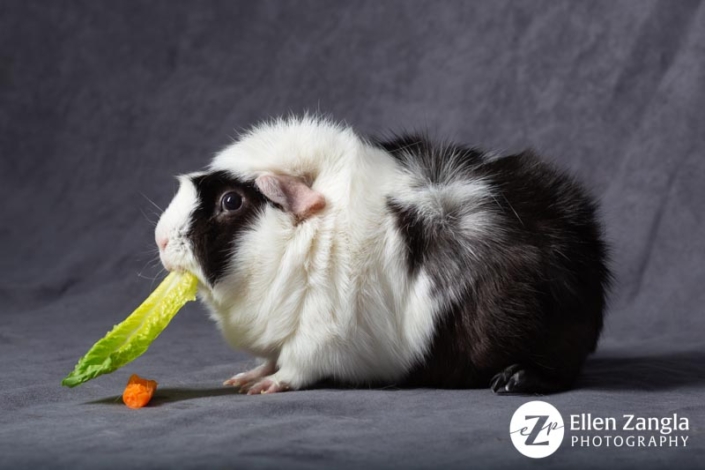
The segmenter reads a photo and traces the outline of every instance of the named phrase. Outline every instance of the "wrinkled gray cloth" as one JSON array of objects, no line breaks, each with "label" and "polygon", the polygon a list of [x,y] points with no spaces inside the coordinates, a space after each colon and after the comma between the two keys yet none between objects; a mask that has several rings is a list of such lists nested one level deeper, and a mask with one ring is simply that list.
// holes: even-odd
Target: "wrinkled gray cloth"
[{"label": "wrinkled gray cloth", "polygon": [[[699,1],[420,1],[280,2],[82,1],[48,2],[4,0],[0,8],[0,467],[112,468],[131,465],[176,468],[423,468],[519,468],[537,464],[548,468],[688,468],[704,461],[705,287],[705,6]],[[160,207],[167,205],[177,185],[171,175],[200,168],[240,130],[263,118],[303,110],[326,112],[366,133],[423,128],[435,135],[506,152],[532,147],[579,176],[601,199],[617,280],[604,337],[577,390],[545,398],[564,414],[667,416],[675,412],[691,420],[688,448],[571,448],[567,438],[555,455],[536,462],[516,452],[509,439],[509,419],[526,397],[498,397],[486,390],[356,390],[326,387],[269,396],[242,397],[219,383],[252,363],[250,358],[228,349],[200,305],[190,303],[144,356],[122,370],[70,390],[59,386],[61,379],[95,340],[127,315],[157,284],[152,227]],[[152,407],[128,410],[117,398],[132,371],[161,383]]]}]

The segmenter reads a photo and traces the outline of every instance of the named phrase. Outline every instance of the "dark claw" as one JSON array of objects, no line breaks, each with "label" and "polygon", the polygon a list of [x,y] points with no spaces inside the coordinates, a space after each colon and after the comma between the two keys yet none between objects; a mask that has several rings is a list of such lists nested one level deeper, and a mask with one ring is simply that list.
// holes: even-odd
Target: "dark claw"
[{"label": "dark claw", "polygon": [[559,380],[545,377],[533,370],[518,364],[513,364],[494,376],[491,381],[490,387],[493,392],[502,395],[521,394],[525,395],[536,394],[542,394],[556,392],[565,389],[566,385]]},{"label": "dark claw", "polygon": [[515,364],[508,367],[501,372],[495,375],[491,381],[490,387],[493,392],[501,394],[512,393],[510,389],[517,383],[511,379],[517,372],[521,372],[521,365]]}]

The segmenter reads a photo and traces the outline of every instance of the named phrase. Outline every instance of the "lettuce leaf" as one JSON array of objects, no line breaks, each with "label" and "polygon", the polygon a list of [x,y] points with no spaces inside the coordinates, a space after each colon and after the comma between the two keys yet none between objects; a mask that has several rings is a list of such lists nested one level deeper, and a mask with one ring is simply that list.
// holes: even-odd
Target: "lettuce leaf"
[{"label": "lettuce leaf", "polygon": [[92,347],[79,361],[72,372],[63,379],[62,386],[74,387],[103,374],[111,373],[142,355],[165,328],[180,309],[189,301],[195,300],[198,286],[198,279],[190,273],[179,273],[171,272],[146,300],[125,320],[117,325]]}]

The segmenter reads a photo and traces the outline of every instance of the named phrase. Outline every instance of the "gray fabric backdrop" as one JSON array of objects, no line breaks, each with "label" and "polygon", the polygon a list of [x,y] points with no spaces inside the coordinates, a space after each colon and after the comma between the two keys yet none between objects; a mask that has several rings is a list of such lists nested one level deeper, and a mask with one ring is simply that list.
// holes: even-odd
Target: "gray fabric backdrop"
[{"label": "gray fabric backdrop", "polygon": [[[705,287],[703,204],[705,198],[705,6],[699,1],[305,1],[192,2],[172,1],[1,1],[0,8],[0,466],[114,467],[135,464],[175,467],[494,467],[515,468],[536,463],[551,468],[602,466],[645,468],[702,463],[705,378]],[[188,305],[146,355],[124,370],[69,391],[58,384],[88,347],[150,292],[155,275],[152,229],[156,209],[145,197],[164,207],[176,187],[171,175],[200,168],[241,129],[265,117],[306,110],[326,112],[366,133],[416,128],[484,147],[509,151],[531,146],[575,173],[600,196],[618,279],[600,352],[587,366],[581,389],[547,398],[564,414],[587,412],[604,416],[633,412],[658,416],[676,412],[691,419],[690,441],[686,449],[571,448],[567,443],[546,461],[531,461],[514,450],[508,436],[509,417],[528,398],[496,397],[487,391],[325,389],[249,398],[220,387],[221,381],[249,364],[250,358],[227,349],[200,305]],[[158,380],[161,387],[153,406],[135,413],[116,400],[131,371]]]}]

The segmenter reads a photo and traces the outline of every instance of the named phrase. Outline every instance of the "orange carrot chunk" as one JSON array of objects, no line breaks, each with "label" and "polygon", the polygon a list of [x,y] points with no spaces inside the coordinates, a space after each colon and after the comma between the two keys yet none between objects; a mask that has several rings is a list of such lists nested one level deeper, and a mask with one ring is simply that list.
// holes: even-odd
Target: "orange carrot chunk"
[{"label": "orange carrot chunk", "polygon": [[157,383],[156,381],[144,379],[135,374],[133,374],[129,379],[128,383],[122,395],[123,401],[128,408],[137,409],[143,407],[149,403],[157,387]]}]

